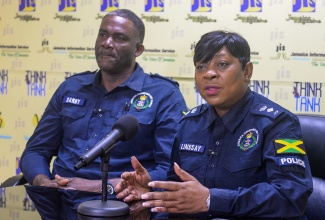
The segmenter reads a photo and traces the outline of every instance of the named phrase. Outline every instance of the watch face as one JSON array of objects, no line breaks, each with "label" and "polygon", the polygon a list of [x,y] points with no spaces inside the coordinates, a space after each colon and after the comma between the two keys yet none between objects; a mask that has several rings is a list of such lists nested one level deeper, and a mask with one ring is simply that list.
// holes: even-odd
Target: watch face
[{"label": "watch face", "polygon": [[107,185],[107,190],[108,194],[113,194],[114,193],[114,189],[112,185],[110,184]]}]

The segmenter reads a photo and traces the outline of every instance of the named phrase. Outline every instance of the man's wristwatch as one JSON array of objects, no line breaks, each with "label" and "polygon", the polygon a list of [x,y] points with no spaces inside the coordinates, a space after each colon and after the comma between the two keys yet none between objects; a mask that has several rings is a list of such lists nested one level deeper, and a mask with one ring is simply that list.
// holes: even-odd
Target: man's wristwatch
[{"label": "man's wristwatch", "polygon": [[113,194],[114,192],[114,188],[112,184],[108,182],[107,185],[107,193],[109,194]]},{"label": "man's wristwatch", "polygon": [[209,210],[210,204],[210,194],[209,194],[206,200],[206,204]]}]

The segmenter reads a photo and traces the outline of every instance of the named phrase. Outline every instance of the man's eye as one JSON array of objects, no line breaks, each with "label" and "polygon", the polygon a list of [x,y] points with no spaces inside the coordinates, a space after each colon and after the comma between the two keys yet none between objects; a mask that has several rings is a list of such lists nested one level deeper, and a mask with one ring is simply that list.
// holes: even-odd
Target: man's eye
[{"label": "man's eye", "polygon": [[108,36],[104,33],[99,33],[99,36],[102,37],[106,37]]},{"label": "man's eye", "polygon": [[116,36],[116,40],[121,41],[126,41],[126,38],[123,36]]}]

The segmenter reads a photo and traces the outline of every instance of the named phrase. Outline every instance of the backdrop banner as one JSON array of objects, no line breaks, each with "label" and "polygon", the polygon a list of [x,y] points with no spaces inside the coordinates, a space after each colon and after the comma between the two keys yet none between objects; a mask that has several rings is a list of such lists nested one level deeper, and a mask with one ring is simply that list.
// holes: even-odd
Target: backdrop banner
[{"label": "backdrop banner", "polygon": [[98,68],[95,60],[94,47],[100,23],[105,14],[119,8],[131,9],[142,19],[146,26],[145,51],[137,60],[147,72],[156,73],[172,78],[179,82],[181,90],[187,102],[188,109],[205,102],[196,91],[194,80],[193,49],[203,33],[220,29],[237,32],[247,39],[251,47],[251,60],[254,65],[253,77],[250,85],[251,89],[278,103],[294,113],[325,114],[325,100],[322,94],[322,85],[325,81],[325,0],[239,0],[119,0],[59,0],[0,0],[0,152],[0,182],[20,172],[19,166],[20,156],[28,140],[38,123],[50,98],[60,84],[68,77],[87,70],[93,71]]}]

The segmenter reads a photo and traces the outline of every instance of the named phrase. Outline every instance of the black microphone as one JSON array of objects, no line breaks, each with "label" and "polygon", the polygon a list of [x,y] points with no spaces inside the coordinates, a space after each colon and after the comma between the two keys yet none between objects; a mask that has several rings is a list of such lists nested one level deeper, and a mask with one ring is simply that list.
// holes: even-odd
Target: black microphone
[{"label": "black microphone", "polygon": [[78,171],[81,167],[86,166],[96,159],[98,157],[104,153],[106,154],[110,152],[114,147],[116,142],[121,141],[126,141],[132,138],[137,132],[139,128],[139,124],[137,119],[134,117],[130,115],[125,115],[121,117],[120,117],[113,126],[113,130],[105,137],[100,141],[92,148],[78,159],[80,160],[75,164],[74,169]]}]

